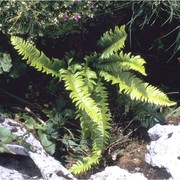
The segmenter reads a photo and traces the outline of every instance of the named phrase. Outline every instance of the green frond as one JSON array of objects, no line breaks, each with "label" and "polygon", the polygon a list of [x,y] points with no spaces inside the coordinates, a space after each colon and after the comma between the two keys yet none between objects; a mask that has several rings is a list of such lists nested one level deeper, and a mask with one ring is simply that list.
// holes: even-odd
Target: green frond
[{"label": "green frond", "polygon": [[84,59],[87,65],[89,65],[89,63],[96,61],[98,61],[96,60],[100,57],[99,56],[96,52],[91,53],[93,54],[87,55],[85,56]]},{"label": "green frond", "polygon": [[99,163],[99,159],[101,156],[101,151],[96,151],[98,152],[93,152],[95,153],[91,156],[89,156],[82,159],[84,160],[80,161],[80,160],[75,163],[71,168],[70,171],[74,173],[75,174],[79,174],[88,170],[92,167],[92,165],[98,164]]},{"label": "green frond", "polygon": [[77,52],[74,50],[70,50],[70,51],[65,53],[65,58],[64,56],[66,62],[67,61],[68,62],[68,66],[71,66],[73,64],[77,64],[77,61],[82,62],[84,60],[84,56],[83,53],[79,52]]},{"label": "green frond", "polygon": [[96,84],[95,80],[97,79],[97,75],[95,71],[91,70],[89,67],[85,66],[84,65],[83,70],[84,82],[86,86],[88,86],[90,91],[93,90],[93,89]]},{"label": "green frond", "polygon": [[120,92],[124,92],[124,93],[129,95],[130,96],[132,100],[140,100],[144,102],[152,103],[163,106],[171,106],[177,104],[174,102],[169,100],[169,99],[166,94],[165,94],[159,90],[155,87],[147,83],[145,83],[140,79],[136,77],[136,76],[129,72],[123,72],[119,74],[115,73],[113,74],[112,72],[111,74],[104,71],[101,71],[100,74],[107,82],[112,81],[112,84],[119,84]]},{"label": "green frond", "polygon": [[43,52],[41,52],[34,46],[30,43],[24,41],[22,38],[13,36],[11,38],[11,42],[14,47],[23,58],[23,60],[27,60],[27,64],[34,67],[39,71],[44,72],[47,74],[51,74],[51,75],[56,77],[60,77],[59,71],[63,66],[64,68],[64,62],[54,58],[50,60]]},{"label": "green frond", "polygon": [[119,64],[119,57],[115,55],[111,55],[108,59],[103,59],[103,61],[98,61],[93,63],[93,67],[94,67],[99,70],[102,70],[110,72],[121,72],[123,70],[121,66],[119,66],[120,62]]},{"label": "green frond", "polygon": [[89,169],[94,165],[99,163],[99,160],[101,156],[102,151],[105,149],[109,135],[107,131],[108,127],[108,125],[105,130],[104,128],[104,124],[102,121],[96,122],[92,121],[92,119],[88,116],[86,112],[81,110],[78,110],[78,116],[76,117],[80,118],[81,123],[82,131],[83,138],[90,139],[92,142],[92,155],[86,157],[81,160],[83,161],[78,160],[71,168],[70,171],[75,174],[78,174],[83,172]]},{"label": "green frond", "polygon": [[111,28],[109,31],[105,32],[101,38],[98,42],[98,45],[103,49],[103,53],[101,55],[102,60],[104,58],[109,58],[109,56],[116,52],[124,47],[124,45],[127,35],[125,29],[125,25],[124,25],[120,27],[116,26],[114,30],[114,32]]},{"label": "green frond", "polygon": [[160,112],[159,111],[159,106],[153,105],[153,106],[147,103],[145,104],[139,102],[133,110],[134,110],[136,115],[135,116],[134,118],[139,121],[141,122],[142,126],[144,126],[146,128],[150,128],[154,126],[155,124],[160,123],[158,124],[163,124],[165,120],[165,119],[162,113]]},{"label": "green frond", "polygon": [[85,111],[78,109],[76,112],[77,116],[76,114],[76,119],[79,119],[80,120],[80,124],[82,131],[81,130],[82,138],[85,139],[89,139],[91,138],[92,126],[93,121],[91,119],[87,114]]},{"label": "green frond", "polygon": [[[76,118],[79,118],[81,122],[82,134],[83,138],[91,139],[92,143],[92,155],[87,157],[83,158],[83,160],[78,162],[72,166],[71,171],[76,174],[83,172],[91,168],[91,166],[98,163],[102,151],[105,150],[108,140],[110,136],[108,131],[111,127],[110,122],[111,118],[110,111],[108,107],[107,98],[108,96],[104,86],[101,82],[95,84],[93,89],[90,89],[91,93],[90,95],[88,91],[89,89],[88,83],[86,83],[87,79],[85,75],[91,80],[96,78],[95,74],[90,71],[92,70],[84,68],[87,70],[85,74],[83,68],[81,72],[77,72],[74,74],[66,70],[61,70],[62,78],[65,82],[66,89],[71,91],[70,96],[75,103],[78,108]],[[83,102],[81,98],[88,94],[89,94]],[[88,109],[86,108],[84,103],[88,103]],[[78,101],[78,97],[82,97],[79,99]],[[85,90],[85,94],[83,94],[84,92]]]},{"label": "green frond", "polygon": [[82,71],[77,71],[77,72],[72,74],[69,70],[61,69],[60,72],[63,80],[64,80],[66,89],[71,91],[70,93],[70,97],[77,107],[82,110],[85,110],[89,116],[94,120],[92,121],[98,122],[101,118],[99,113],[100,111],[95,102],[90,96],[88,86],[84,86],[84,80]]},{"label": "green frond", "polygon": [[[61,74],[62,78],[65,82],[65,85],[66,89],[71,91],[70,93],[70,97],[75,104],[78,109],[86,112],[88,114],[86,115],[85,113],[82,117],[86,116],[88,115],[91,120],[95,123],[96,127],[100,125],[103,136],[108,137],[108,135],[106,131],[110,128],[110,126],[109,122],[111,118],[110,113],[108,106],[107,99],[107,93],[102,83],[97,83],[95,87],[94,88],[94,93],[89,94],[89,88],[85,83],[83,76],[83,71],[79,71],[74,74],[73,75],[70,71],[63,69],[61,69]],[[105,142],[105,140],[102,141]]]},{"label": "green frond", "polygon": [[[101,122],[96,122],[92,121],[85,111],[79,110],[78,111],[78,116],[76,117],[80,118],[82,131],[83,138],[87,139],[91,139],[92,143],[92,155],[84,158],[83,157],[82,161],[78,161],[71,167],[70,171],[76,174],[82,173],[83,172],[91,168],[93,165],[98,164],[99,160],[101,156],[101,152],[105,149],[107,143],[108,137],[109,139],[109,134],[107,130],[110,128],[110,124],[100,121]],[[106,128],[104,127],[105,125],[106,127]]]},{"label": "green frond", "polygon": [[103,132],[104,136],[105,137],[104,142],[107,143],[107,139],[108,139],[110,135],[109,134],[109,130],[111,127],[110,120],[111,122],[111,115],[108,102],[108,94],[103,83],[102,82],[98,82],[96,85],[96,86],[92,94],[93,99],[95,99],[96,103],[101,110],[102,118],[101,120],[103,128],[100,130]]},{"label": "green frond", "polygon": [[131,53],[124,53],[121,51],[118,55],[118,57],[121,59],[119,60],[120,62],[119,66],[125,70],[134,70],[142,74],[142,75],[146,75],[144,64],[146,64],[145,60],[143,58],[142,59],[140,55],[134,56],[135,55],[131,55]]},{"label": "green frond", "polygon": [[123,53],[122,51],[118,54],[119,53],[115,53],[108,58],[106,59],[100,60],[96,62],[92,63],[94,64],[92,65],[98,69],[104,70],[110,72],[120,72],[129,70],[133,70],[138,72],[142,74],[142,75],[146,75],[145,70],[144,64],[146,63],[144,59],[143,59],[138,55],[139,56],[134,56],[130,54],[132,53]]},{"label": "green frond", "polygon": [[[99,160],[101,156],[102,151],[106,149],[105,148],[107,144],[107,140],[108,140],[110,136],[108,132],[108,131],[110,128],[110,124],[107,120],[107,123],[106,120],[97,122],[95,122],[90,119],[85,115],[83,116],[81,112],[81,126],[82,124],[86,135],[90,136],[91,137],[92,145],[92,155],[84,158],[83,159],[82,161],[78,161],[71,167],[70,171],[74,173],[74,174],[78,174],[88,170],[89,169],[94,165],[99,163]],[[108,118],[111,116],[109,115],[106,117]]]}]

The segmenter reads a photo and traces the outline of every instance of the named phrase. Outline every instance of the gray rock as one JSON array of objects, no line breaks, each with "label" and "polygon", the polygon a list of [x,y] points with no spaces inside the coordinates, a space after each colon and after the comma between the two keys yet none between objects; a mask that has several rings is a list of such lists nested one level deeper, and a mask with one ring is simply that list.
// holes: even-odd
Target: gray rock
[{"label": "gray rock", "polygon": [[105,168],[105,170],[101,172],[97,173],[93,175],[92,174],[89,180],[137,180],[135,179],[140,180],[146,180],[146,178],[140,173],[136,173],[132,174],[128,172],[128,171],[117,166],[112,166]]},{"label": "gray rock", "polygon": [[149,137],[152,138],[150,139],[154,141],[159,139],[160,137],[165,136],[166,136],[171,133],[175,131],[179,131],[180,127],[179,126],[169,125],[164,125],[156,124],[155,126],[148,130],[150,131],[148,131]]},{"label": "gray rock", "polygon": [[[43,179],[46,180],[51,180],[51,179],[55,180],[76,179],[65,167],[63,167],[61,163],[53,158],[53,157],[46,153],[41,144],[34,136],[32,133],[28,133],[25,127],[19,123],[11,119],[7,118],[6,118],[0,123],[0,127],[6,128],[12,132],[17,136],[23,136],[23,140],[27,143],[31,145],[32,149],[31,148],[27,148],[21,145],[17,145],[13,143],[11,144],[7,144],[7,146],[11,152],[18,155],[29,156],[34,162],[37,167],[40,171]],[[22,176],[19,172],[17,173],[12,168],[12,174],[16,175],[17,174],[18,176],[16,177],[20,177]],[[2,172],[6,173],[5,171],[7,168],[6,169],[0,168],[0,172]],[[3,174],[0,174],[0,180],[2,175]],[[6,172],[10,174],[9,172],[10,170]],[[11,178],[9,179],[15,179],[13,178],[15,177]],[[23,134],[27,133],[26,135]]]},{"label": "gray rock", "polygon": [[18,171],[10,169],[0,166],[0,179],[3,180],[12,180],[10,179],[17,180],[24,180],[37,179],[32,177],[27,176],[24,174],[18,172]]},{"label": "gray rock", "polygon": [[168,173],[172,176],[172,179],[176,180],[180,180],[180,131],[180,125],[176,126],[172,125],[164,125],[162,126],[158,124],[151,128],[148,132],[150,137],[153,141],[147,146],[148,152],[145,157],[146,162],[152,165],[152,166],[156,166],[160,168],[165,168]]}]

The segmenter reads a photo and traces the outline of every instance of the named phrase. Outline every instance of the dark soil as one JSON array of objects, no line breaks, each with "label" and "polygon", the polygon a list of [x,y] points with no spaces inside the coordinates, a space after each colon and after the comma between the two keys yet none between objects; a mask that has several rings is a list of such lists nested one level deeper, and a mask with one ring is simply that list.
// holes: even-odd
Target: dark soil
[{"label": "dark soil", "polygon": [[[149,180],[169,179],[171,176],[164,170],[166,169],[161,169],[157,167],[154,167],[147,163],[146,163],[145,159],[145,155],[147,152],[147,145],[150,143],[134,139],[130,139],[125,142],[126,147],[122,149],[119,149],[119,155],[118,153],[115,160],[109,160],[108,159],[106,156],[105,159],[107,166],[112,166],[116,165],[123,169],[125,169],[129,171],[127,172],[134,173],[141,173]],[[92,174],[103,171],[105,167],[100,167],[100,166],[91,171],[75,176],[80,180],[89,179]],[[111,158],[112,159],[113,159],[113,154]],[[100,164],[103,164],[101,161]],[[114,150],[117,151],[117,150],[118,149]]]},{"label": "dark soil", "polygon": [[166,179],[170,178],[170,175],[164,170],[157,167],[153,167],[147,163],[145,161],[145,155],[147,151],[147,147],[146,149],[147,144],[145,143],[141,144],[140,142],[136,141],[135,141],[128,145],[124,153],[118,157],[117,161],[117,165],[121,168],[125,169],[132,173],[134,173],[138,172],[144,174],[145,177],[150,180],[151,179]]}]

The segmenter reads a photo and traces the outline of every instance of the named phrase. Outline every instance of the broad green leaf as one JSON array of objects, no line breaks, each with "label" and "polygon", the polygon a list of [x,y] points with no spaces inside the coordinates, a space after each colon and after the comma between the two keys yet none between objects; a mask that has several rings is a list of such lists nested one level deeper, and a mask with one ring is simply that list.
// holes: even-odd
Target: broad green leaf
[{"label": "broad green leaf", "polygon": [[5,152],[12,153],[6,145],[7,143],[11,143],[16,137],[16,135],[15,135],[9,130],[5,128],[1,127],[0,128],[0,152],[3,153]]},{"label": "broad green leaf", "polygon": [[5,128],[1,127],[0,128],[0,142],[10,143],[11,142],[16,138],[16,135],[15,135],[9,130]]},{"label": "broad green leaf", "polygon": [[0,53],[0,74],[2,74],[4,72],[9,72],[12,66],[12,62],[11,64],[12,61],[10,55],[5,53]]},{"label": "broad green leaf", "polygon": [[53,153],[54,155],[55,149],[55,143],[49,140],[47,134],[46,135],[43,131],[39,130],[38,129],[38,134],[42,145],[47,152],[52,155]]}]

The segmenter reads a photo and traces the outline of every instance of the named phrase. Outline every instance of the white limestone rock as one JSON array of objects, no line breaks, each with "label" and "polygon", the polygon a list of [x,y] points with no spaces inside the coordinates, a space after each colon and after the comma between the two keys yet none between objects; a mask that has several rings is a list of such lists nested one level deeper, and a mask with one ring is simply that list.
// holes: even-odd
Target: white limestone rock
[{"label": "white limestone rock", "polygon": [[24,174],[18,172],[18,171],[10,169],[0,166],[0,179],[3,180],[12,180],[10,179],[15,180],[25,180],[36,179],[36,177],[30,177]]},{"label": "white limestone rock", "polygon": [[132,174],[128,172],[128,171],[117,166],[109,166],[111,167],[106,167],[104,171],[97,173],[93,175],[92,174],[89,180],[137,180],[135,179],[142,180],[146,180],[146,178],[140,173],[136,173]]},{"label": "white limestone rock", "polygon": [[[2,118],[2,115],[0,118],[0,127],[2,127],[8,129],[12,132],[17,136],[23,136],[23,140],[27,143],[29,143],[33,148],[33,150],[29,149],[26,148],[20,145],[13,144],[9,144],[7,145],[11,152],[15,154],[29,156],[34,162],[40,171],[44,180],[59,180],[72,179],[76,180],[76,179],[66,168],[62,166],[62,164],[47,153],[46,153],[41,144],[34,136],[32,133],[28,133],[25,127],[19,123],[11,119],[7,118]],[[12,173],[16,172],[12,170],[13,171]],[[23,134],[27,133],[26,135]],[[0,169],[3,170],[4,172],[4,169]],[[9,172],[8,170],[7,173]]]},{"label": "white limestone rock", "polygon": [[180,125],[176,126],[172,125],[161,125],[157,124],[152,128],[148,131],[150,137],[153,141],[147,146],[148,152],[145,157],[146,162],[152,165],[152,166],[156,166],[160,168],[165,168],[168,173],[172,176],[172,179],[176,180],[180,180]]}]

